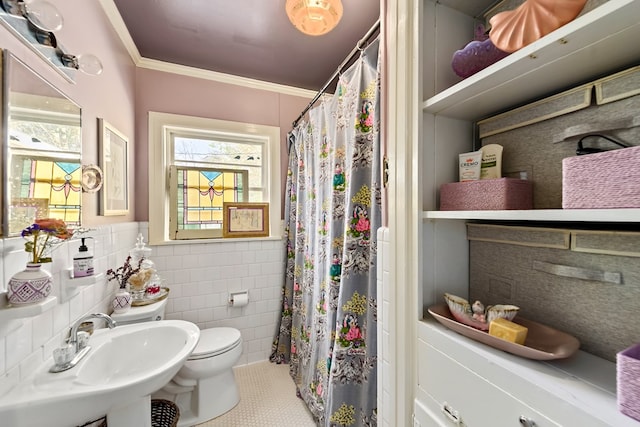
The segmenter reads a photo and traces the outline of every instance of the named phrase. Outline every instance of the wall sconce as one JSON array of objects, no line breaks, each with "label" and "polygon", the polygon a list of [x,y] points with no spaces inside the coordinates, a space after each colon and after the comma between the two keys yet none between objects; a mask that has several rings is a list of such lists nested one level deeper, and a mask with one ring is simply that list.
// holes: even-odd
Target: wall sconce
[{"label": "wall sconce", "polygon": [[[26,26],[38,45],[52,47],[55,51],[55,56],[59,59],[61,66],[79,70],[89,75],[100,75],[103,69],[101,62],[97,57],[91,54],[73,55],[65,52],[56,39],[54,32],[60,30],[63,25],[63,18],[56,7],[51,3],[43,0],[33,0],[27,3],[23,0],[1,0],[2,8],[7,14],[22,17],[26,20]],[[15,22],[8,22],[3,18],[10,26],[15,27],[20,25],[19,19]],[[17,33],[24,38],[24,34],[21,34],[20,30],[16,28]],[[26,43],[33,43],[33,41],[25,39]],[[23,20],[22,27],[25,25]]]},{"label": "wall sconce", "polygon": [[14,15],[23,16],[33,25],[43,31],[47,31],[51,32],[60,30],[63,25],[63,20],[62,16],[54,5],[46,1],[40,0],[35,0],[27,4],[22,0],[2,0],[3,9],[8,13]]},{"label": "wall sconce", "polygon": [[63,53],[60,58],[63,64],[68,67],[77,69],[87,74],[96,76],[102,73],[103,69],[102,65],[100,61],[95,55],[91,54],[83,54],[76,56],[69,54]]},{"label": "wall sconce", "polygon": [[287,15],[294,26],[300,31],[305,34],[315,36],[322,35],[327,33],[337,26],[343,14],[343,8],[341,0],[287,0],[285,7]]}]

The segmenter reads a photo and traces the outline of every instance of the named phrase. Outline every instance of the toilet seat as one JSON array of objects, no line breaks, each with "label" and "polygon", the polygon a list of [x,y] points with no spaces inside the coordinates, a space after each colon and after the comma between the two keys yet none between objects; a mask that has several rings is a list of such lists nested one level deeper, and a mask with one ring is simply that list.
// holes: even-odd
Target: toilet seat
[{"label": "toilet seat", "polygon": [[213,357],[226,352],[241,344],[241,336],[240,331],[234,328],[224,327],[217,327],[201,330],[199,341],[194,350],[187,360],[198,360]]}]

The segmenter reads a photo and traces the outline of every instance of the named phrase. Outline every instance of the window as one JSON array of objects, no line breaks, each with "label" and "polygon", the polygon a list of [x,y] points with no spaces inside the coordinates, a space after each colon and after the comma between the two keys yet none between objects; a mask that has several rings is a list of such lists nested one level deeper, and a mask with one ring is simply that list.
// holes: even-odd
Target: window
[{"label": "window", "polygon": [[[80,161],[81,143],[81,131],[79,113],[69,113],[68,102],[60,102],[56,98],[40,97],[17,93],[13,93],[11,99],[12,107],[8,132],[8,145],[11,150],[9,180],[9,235],[16,235],[32,223],[35,217],[51,217],[64,220],[69,226],[79,226],[81,222],[81,191],[82,169]],[[33,107],[44,102],[50,110]]]},{"label": "window", "polygon": [[[269,203],[270,217],[280,219],[281,208],[280,187],[280,129],[275,127],[161,113],[149,112],[149,239],[151,244],[159,244],[177,240],[216,238],[222,237],[223,202],[244,202]],[[275,228],[279,221],[271,224],[270,235],[279,235]]]}]

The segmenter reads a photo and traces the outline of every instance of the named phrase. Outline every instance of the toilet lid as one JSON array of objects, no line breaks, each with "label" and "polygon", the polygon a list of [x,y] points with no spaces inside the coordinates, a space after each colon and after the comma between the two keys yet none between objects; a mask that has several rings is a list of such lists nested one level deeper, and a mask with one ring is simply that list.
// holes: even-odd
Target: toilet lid
[{"label": "toilet lid", "polygon": [[240,331],[234,328],[224,327],[218,327],[201,330],[199,341],[191,355],[189,356],[188,360],[196,360],[211,357],[223,353],[236,346],[240,343],[241,339]]}]

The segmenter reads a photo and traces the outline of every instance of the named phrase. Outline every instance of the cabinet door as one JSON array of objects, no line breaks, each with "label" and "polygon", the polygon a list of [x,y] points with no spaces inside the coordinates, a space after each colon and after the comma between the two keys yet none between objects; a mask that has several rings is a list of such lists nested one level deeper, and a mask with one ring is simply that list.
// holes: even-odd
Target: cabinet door
[{"label": "cabinet door", "polygon": [[[430,345],[420,340],[419,345],[419,359],[418,378],[419,386],[428,393],[434,402],[424,402],[432,414],[439,417],[438,421],[443,425],[475,427],[516,427],[524,425],[520,421],[521,417],[532,421],[536,427],[556,427],[561,425],[546,417],[520,400],[492,384],[453,359],[437,350]],[[434,403],[439,407],[434,411]]]}]

